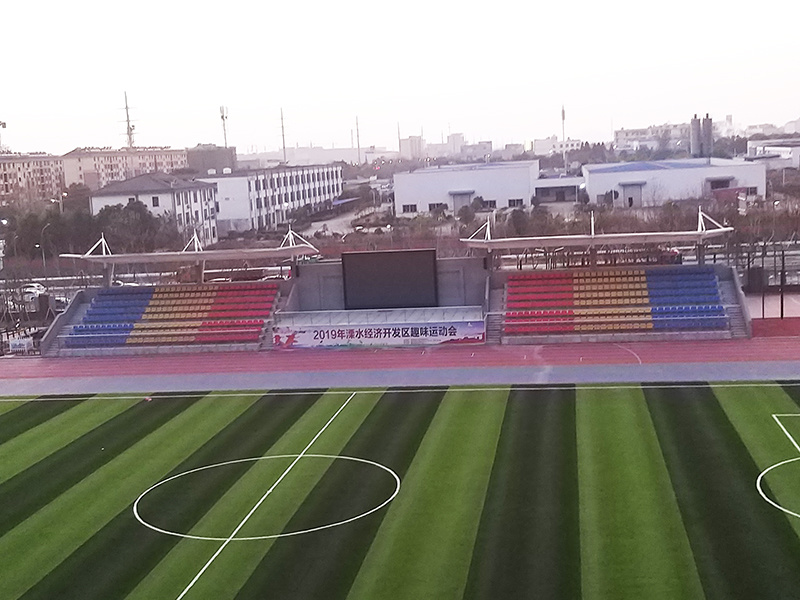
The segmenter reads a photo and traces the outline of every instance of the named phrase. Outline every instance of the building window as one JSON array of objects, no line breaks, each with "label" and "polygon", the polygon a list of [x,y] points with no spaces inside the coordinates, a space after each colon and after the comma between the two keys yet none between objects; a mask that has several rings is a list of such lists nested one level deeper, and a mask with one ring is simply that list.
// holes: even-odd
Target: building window
[{"label": "building window", "polygon": [[511,207],[522,207],[523,205],[523,199],[521,198],[517,198],[515,199],[509,199],[508,202],[508,206]]},{"label": "building window", "polygon": [[152,207],[159,207],[159,197],[157,196],[153,196],[152,199]]},{"label": "building window", "polygon": [[483,206],[484,208],[495,209],[496,207],[496,200],[484,200],[483,202]]},{"label": "building window", "polygon": [[176,218],[177,218],[177,223],[179,226],[182,225],[182,215],[180,214],[178,214]]},{"label": "building window", "polygon": [[402,206],[402,212],[405,213],[416,213],[417,211],[417,205],[415,204],[407,204]]},{"label": "building window", "polygon": [[428,207],[429,213],[430,211],[441,210],[446,210],[447,208],[447,204],[445,203],[429,203]]},{"label": "building window", "polygon": [[746,190],[746,195],[751,196],[757,195],[758,193],[758,188],[756,187],[748,187]]}]

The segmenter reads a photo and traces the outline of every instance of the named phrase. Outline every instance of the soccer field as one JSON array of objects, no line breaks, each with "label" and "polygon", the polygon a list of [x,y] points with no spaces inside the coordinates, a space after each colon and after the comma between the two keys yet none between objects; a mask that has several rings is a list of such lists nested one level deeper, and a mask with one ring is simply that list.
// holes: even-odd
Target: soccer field
[{"label": "soccer field", "polygon": [[304,599],[643,599],[783,599],[797,597],[800,585],[800,384],[698,383],[690,385],[597,385],[526,387],[210,392],[140,396],[94,396],[0,401],[0,599]]}]

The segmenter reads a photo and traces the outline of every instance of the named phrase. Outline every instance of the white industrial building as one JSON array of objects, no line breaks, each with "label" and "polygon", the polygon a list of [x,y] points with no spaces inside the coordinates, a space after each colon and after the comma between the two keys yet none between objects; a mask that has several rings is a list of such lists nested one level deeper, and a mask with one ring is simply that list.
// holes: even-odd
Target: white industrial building
[{"label": "white industrial building", "polygon": [[218,242],[217,219],[218,202],[216,186],[207,182],[189,180],[162,173],[148,173],[124,181],[112,183],[93,193],[90,199],[90,209],[93,216],[106,207],[126,204],[137,201],[142,202],[153,215],[160,216],[174,216],[180,230],[190,236],[196,231],[202,244],[212,244]]},{"label": "white industrial building", "polygon": [[342,192],[342,169],[340,165],[313,165],[298,167],[281,167],[248,171],[213,173],[197,178],[202,181],[216,185],[219,205],[217,219],[221,235],[234,231],[275,229],[279,224],[289,221],[293,211],[306,206],[311,213],[329,208]]},{"label": "white industrial building", "polygon": [[631,162],[583,165],[583,175],[590,202],[601,203],[612,203],[616,207],[628,207],[632,208],[658,206],[668,201],[678,200],[712,198],[724,191],[739,191],[748,196],[764,196],[766,192],[766,167],[762,163],[710,158],[675,160]]},{"label": "white industrial building", "polygon": [[777,168],[792,167],[790,168],[800,169],[800,138],[790,138],[788,139],[754,140],[747,143],[747,155],[746,160],[763,159],[775,158],[780,160],[774,162]]},{"label": "white industrial building", "polygon": [[407,173],[394,174],[395,214],[399,216],[410,216],[442,208],[451,213],[457,213],[463,206],[471,204],[474,198],[481,196],[485,208],[520,207],[529,206],[539,177],[539,160],[526,161],[454,165],[426,168]]}]

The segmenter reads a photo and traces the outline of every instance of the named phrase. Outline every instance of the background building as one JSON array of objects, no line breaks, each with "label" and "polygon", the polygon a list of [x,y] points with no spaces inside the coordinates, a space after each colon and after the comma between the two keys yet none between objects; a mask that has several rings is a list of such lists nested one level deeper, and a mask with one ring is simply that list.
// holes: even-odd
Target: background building
[{"label": "background building", "polygon": [[399,140],[399,154],[401,159],[414,160],[419,160],[427,157],[426,150],[426,143],[422,136],[411,136]]},{"label": "background building", "polygon": [[518,207],[529,206],[539,177],[539,160],[527,161],[454,165],[426,168],[407,173],[394,174],[395,212],[396,216],[410,216],[443,208],[456,215],[462,207],[470,204],[476,196],[482,197],[486,208]]},{"label": "background building", "polygon": [[169,173],[177,169],[187,167],[187,151],[183,149],[172,149],[168,147],[135,147],[122,149],[102,148],[77,148],[62,156],[65,185],[82,184],[93,190],[97,190],[113,182],[126,180],[147,173]]},{"label": "background building", "polygon": [[785,139],[759,140],[748,141],[747,146],[747,154],[746,159],[769,158],[775,158],[780,160],[774,161],[777,168],[791,167],[796,169],[800,169],[800,138],[789,138]]},{"label": "background building", "polygon": [[668,150],[688,149],[690,133],[690,123],[674,124],[653,125],[645,128],[633,129],[620,129],[614,131],[614,145],[616,152],[625,151],[632,152],[644,147],[655,151],[661,147]]},{"label": "background building", "polygon": [[0,206],[14,202],[24,202],[43,201],[60,198],[64,185],[63,163],[60,157],[42,153],[33,153],[29,154],[0,154]]},{"label": "background building", "polygon": [[342,192],[342,169],[340,165],[315,165],[299,167],[278,167],[267,169],[211,174],[198,179],[202,181],[215,184],[218,192],[218,216],[219,234],[224,235],[232,231],[240,231],[273,229],[290,220],[293,214],[301,209],[313,213],[329,208]]},{"label": "background building", "polygon": [[116,205],[125,205],[130,202],[141,201],[155,216],[174,216],[179,229],[189,237],[196,231],[200,240],[203,245],[216,243],[218,239],[217,222],[218,203],[216,185],[201,181],[195,181],[161,173],[148,173],[124,181],[111,183],[92,194],[90,201],[90,209],[93,216],[106,207]]},{"label": "background building", "polygon": [[766,169],[765,164],[725,159],[706,158],[702,159],[692,159],[583,165],[583,173],[587,192],[592,203],[612,203],[616,207],[636,208],[661,205],[668,201],[714,198],[721,190],[739,190],[749,196],[764,196],[766,192]]},{"label": "background building", "polygon": [[542,139],[537,139],[533,141],[533,154],[540,156],[545,156],[557,154],[561,154],[565,150],[568,152],[580,149],[583,142],[579,140],[568,139],[564,141],[557,138],[554,134],[548,138]]},{"label": "background building", "polygon": [[233,171],[237,170],[237,156],[235,147],[220,147],[213,144],[198,144],[197,146],[186,150],[187,167],[200,175],[206,175],[211,169],[221,174],[225,168]]}]

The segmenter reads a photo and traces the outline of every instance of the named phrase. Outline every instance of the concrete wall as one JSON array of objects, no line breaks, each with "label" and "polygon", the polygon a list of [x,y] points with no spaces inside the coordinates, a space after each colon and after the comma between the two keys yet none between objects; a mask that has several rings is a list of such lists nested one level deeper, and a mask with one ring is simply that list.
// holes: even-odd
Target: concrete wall
[{"label": "concrete wall", "polygon": [[483,257],[469,257],[467,258],[446,258],[437,260],[437,269],[439,306],[477,306],[484,304],[485,282],[488,273],[484,268]]}]

